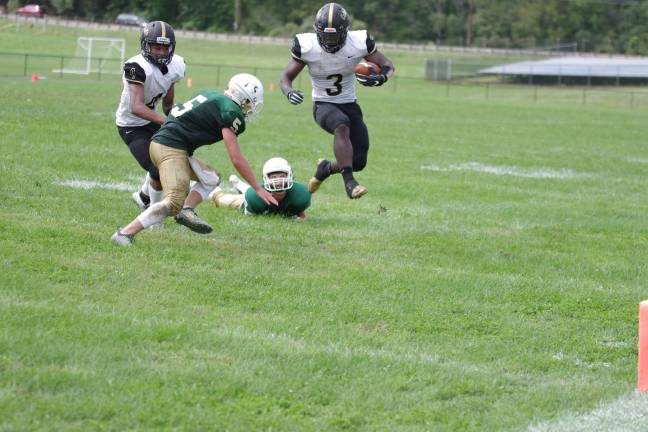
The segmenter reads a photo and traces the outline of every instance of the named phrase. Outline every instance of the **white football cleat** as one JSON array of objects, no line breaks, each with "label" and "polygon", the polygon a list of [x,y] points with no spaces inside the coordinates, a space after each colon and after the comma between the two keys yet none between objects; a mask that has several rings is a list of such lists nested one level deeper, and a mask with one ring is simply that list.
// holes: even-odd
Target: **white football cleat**
[{"label": "white football cleat", "polygon": [[233,187],[238,193],[245,194],[246,192],[250,187],[249,183],[248,185],[244,180],[242,180],[237,176],[233,174],[229,176],[229,181]]},{"label": "white football cleat", "polygon": [[118,245],[123,246],[130,246],[132,245],[134,240],[134,236],[121,233],[121,229],[118,229],[111,237],[111,241]]}]

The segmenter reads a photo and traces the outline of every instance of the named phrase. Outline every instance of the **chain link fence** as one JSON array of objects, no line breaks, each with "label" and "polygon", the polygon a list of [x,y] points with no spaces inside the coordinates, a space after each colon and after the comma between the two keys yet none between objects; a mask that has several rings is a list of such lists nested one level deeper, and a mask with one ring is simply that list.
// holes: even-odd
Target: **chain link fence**
[{"label": "chain link fence", "polygon": [[[475,77],[476,70],[489,66],[485,63],[461,62],[454,60],[438,60],[436,64],[436,80],[395,75],[382,90],[408,100],[447,98],[459,100],[494,100],[542,103],[562,103],[622,107],[634,109],[648,109],[648,88],[619,86],[601,87],[591,85],[567,85],[556,82],[547,83],[510,81],[491,77]],[[53,79],[64,81],[112,81],[119,85],[121,78],[120,74],[115,72],[121,70],[120,60],[91,58],[93,72],[87,74],[65,73],[63,66],[73,59],[87,61],[86,57],[57,56],[51,55],[7,53],[0,52],[0,79],[30,79],[34,80]],[[207,88],[223,88],[232,75],[243,72],[252,73],[264,83],[267,92],[279,92],[280,68],[211,64],[192,64],[184,80],[180,85],[191,86],[196,89]],[[309,74],[301,73],[296,80],[295,87],[307,90],[310,86]]]}]

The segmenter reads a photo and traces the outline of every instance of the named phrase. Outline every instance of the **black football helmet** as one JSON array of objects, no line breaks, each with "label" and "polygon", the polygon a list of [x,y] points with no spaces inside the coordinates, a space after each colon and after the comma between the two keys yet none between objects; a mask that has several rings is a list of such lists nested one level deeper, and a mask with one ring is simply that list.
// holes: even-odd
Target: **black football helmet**
[{"label": "black football helmet", "polygon": [[346,40],[350,22],[347,11],[340,5],[336,3],[327,3],[318,10],[316,17],[314,27],[320,46],[327,52],[334,53],[340,50],[344,45]]},{"label": "black football helmet", "polygon": [[[176,42],[173,28],[168,23],[161,21],[155,21],[143,24],[140,37],[142,55],[150,62],[157,66],[163,66],[168,65],[171,61],[174,53]],[[157,44],[170,46],[167,55],[154,55],[151,51],[149,44]]]}]

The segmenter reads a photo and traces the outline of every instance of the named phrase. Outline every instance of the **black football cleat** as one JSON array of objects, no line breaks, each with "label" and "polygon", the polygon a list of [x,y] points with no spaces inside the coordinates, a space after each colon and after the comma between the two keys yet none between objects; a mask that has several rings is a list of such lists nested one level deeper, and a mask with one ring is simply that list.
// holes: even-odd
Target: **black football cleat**
[{"label": "black football cleat", "polygon": [[355,180],[351,180],[345,184],[345,188],[347,195],[350,199],[358,199],[364,195],[368,192],[367,188],[361,185]]},{"label": "black football cleat", "polygon": [[319,159],[315,174],[310,180],[308,184],[308,190],[311,194],[317,191],[322,183],[331,175],[331,162],[324,159]]},{"label": "black football cleat", "polygon": [[177,223],[185,226],[196,233],[205,234],[211,233],[213,229],[212,226],[207,223],[200,218],[192,208],[183,208],[174,218]]}]

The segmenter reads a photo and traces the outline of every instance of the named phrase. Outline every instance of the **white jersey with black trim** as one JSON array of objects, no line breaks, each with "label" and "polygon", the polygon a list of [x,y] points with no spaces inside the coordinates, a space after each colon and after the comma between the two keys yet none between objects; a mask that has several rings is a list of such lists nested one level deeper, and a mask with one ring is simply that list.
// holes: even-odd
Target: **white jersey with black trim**
[{"label": "white jersey with black trim", "polygon": [[133,114],[130,108],[130,102],[129,83],[138,83],[144,86],[144,101],[147,106],[153,110],[157,109],[158,102],[165,96],[173,84],[179,81],[184,77],[185,71],[185,66],[184,59],[177,54],[173,55],[171,62],[166,67],[166,73],[160,68],[152,64],[144,58],[141,53],[127,60],[124,65],[124,72],[122,77],[123,85],[123,89],[120,102],[116,112],[116,125],[123,127],[134,127],[147,125],[151,122]]},{"label": "white jersey with black trim", "polygon": [[375,42],[369,33],[365,30],[348,31],[346,42],[340,50],[334,53],[329,53],[323,50],[318,42],[316,33],[306,33],[296,35],[291,52],[294,58],[307,64],[312,84],[312,100],[317,101],[322,101],[334,103],[348,103],[356,101],[355,82],[355,67],[363,58],[376,50]]}]

